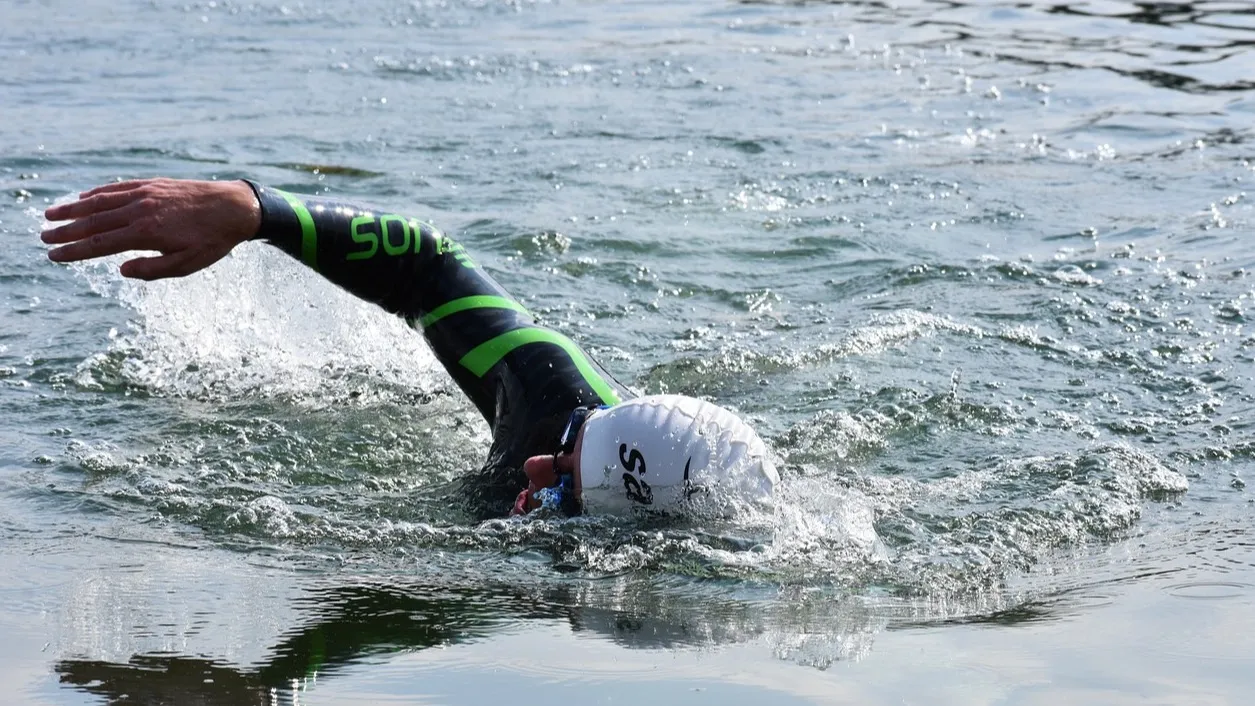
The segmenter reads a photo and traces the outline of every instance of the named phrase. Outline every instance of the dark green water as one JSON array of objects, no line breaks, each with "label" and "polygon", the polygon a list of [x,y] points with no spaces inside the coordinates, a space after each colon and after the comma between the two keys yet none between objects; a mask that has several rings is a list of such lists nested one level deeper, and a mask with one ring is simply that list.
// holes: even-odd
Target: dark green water
[{"label": "dark green water", "polygon": [[[1255,13],[1247,3],[880,3],[262,2],[6,2],[0,5],[0,629],[0,703],[576,703],[1240,704],[1255,690],[1255,508],[1248,485],[1255,470],[1255,247],[1250,186],[1255,177]],[[150,175],[255,179],[297,192],[328,192],[429,220],[453,234],[532,310],[581,343],[633,388],[705,396],[750,417],[776,453],[785,488],[777,510],[724,520],[596,519],[475,523],[450,508],[451,480],[479,466],[488,431],[415,334],[263,245],[247,244],[214,270],[174,283],[122,282],[115,261],[65,268],[46,261],[41,209],[101,181]]]}]

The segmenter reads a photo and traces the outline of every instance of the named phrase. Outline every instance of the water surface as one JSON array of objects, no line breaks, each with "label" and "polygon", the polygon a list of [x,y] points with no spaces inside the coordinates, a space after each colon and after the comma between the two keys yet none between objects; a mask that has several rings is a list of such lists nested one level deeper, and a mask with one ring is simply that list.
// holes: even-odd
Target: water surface
[{"label": "water surface", "polygon": [[[1242,703],[1250,692],[1255,583],[1249,480],[1253,469],[1255,250],[1250,234],[1255,13],[1245,3],[572,3],[568,2],[40,3],[14,1],[0,23],[0,239],[0,633],[0,676],[12,703],[361,703],[495,703],[558,698],[696,703]],[[103,181],[149,175],[255,179],[302,193],[327,193],[431,220],[458,237],[532,311],[582,344],[634,389],[698,395],[739,410],[767,437],[785,481],[778,509],[723,518],[653,518],[474,522],[449,501],[455,478],[479,466],[488,430],[415,334],[262,244],[245,245],[215,269],[178,282],[122,282],[112,262],[53,266],[37,237],[46,205]]]}]

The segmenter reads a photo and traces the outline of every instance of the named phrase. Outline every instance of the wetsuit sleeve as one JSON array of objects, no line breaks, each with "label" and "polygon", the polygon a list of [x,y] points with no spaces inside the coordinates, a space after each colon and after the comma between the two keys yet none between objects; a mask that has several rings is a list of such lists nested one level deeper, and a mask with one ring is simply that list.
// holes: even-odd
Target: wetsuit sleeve
[{"label": "wetsuit sleeve", "polygon": [[[571,364],[578,402],[612,403],[619,401],[620,388],[576,345],[560,333],[536,324],[531,314],[472,260],[463,247],[428,223],[416,219],[329,199],[295,194],[249,182],[259,199],[262,217],[256,239],[264,239],[353,294],[404,318],[413,326],[422,330],[436,355],[495,430],[498,420],[497,400],[500,375],[511,365],[503,360],[522,347],[540,342]],[[525,362],[515,355],[515,368]]]},{"label": "wetsuit sleeve", "polygon": [[261,204],[261,225],[255,238],[266,240],[349,292],[406,318],[422,320],[450,302],[469,296],[482,297],[474,302],[481,305],[494,304],[529,317],[521,305],[477,266],[459,245],[430,224],[411,218],[330,200],[290,193],[250,182]]}]

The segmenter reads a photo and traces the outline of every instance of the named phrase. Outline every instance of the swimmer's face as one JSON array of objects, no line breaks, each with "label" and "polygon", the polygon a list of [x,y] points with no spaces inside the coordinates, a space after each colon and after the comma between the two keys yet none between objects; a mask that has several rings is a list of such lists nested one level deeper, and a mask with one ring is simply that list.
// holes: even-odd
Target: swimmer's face
[{"label": "swimmer's face", "polygon": [[574,451],[570,453],[547,454],[530,457],[524,463],[524,470],[529,482],[528,487],[517,496],[511,515],[525,514],[539,507],[541,502],[532,496],[538,491],[555,486],[558,482],[558,474],[569,473],[573,475],[575,494],[578,499],[582,494],[582,486],[578,466],[583,444],[584,431],[582,428],[577,437]]}]

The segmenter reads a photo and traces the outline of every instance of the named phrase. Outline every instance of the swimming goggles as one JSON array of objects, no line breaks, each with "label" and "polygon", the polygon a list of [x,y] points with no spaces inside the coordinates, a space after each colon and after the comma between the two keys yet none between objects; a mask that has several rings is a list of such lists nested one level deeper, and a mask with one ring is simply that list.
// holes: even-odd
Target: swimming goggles
[{"label": "swimming goggles", "polygon": [[567,424],[558,441],[558,446],[553,455],[553,471],[557,481],[554,486],[540,490],[532,496],[541,502],[541,507],[550,510],[559,510],[567,516],[576,516],[582,514],[583,508],[581,500],[575,491],[574,473],[570,472],[559,472],[558,459],[560,455],[574,453],[580,431],[592,412],[608,407],[604,405],[584,405],[573,410]]}]

